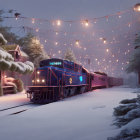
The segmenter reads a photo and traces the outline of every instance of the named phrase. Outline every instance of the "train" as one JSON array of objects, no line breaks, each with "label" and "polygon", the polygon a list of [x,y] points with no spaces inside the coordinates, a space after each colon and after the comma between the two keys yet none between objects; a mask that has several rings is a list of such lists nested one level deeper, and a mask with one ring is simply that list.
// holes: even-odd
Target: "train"
[{"label": "train", "polygon": [[41,104],[53,102],[61,99],[75,95],[84,93],[90,91],[91,91],[96,88],[106,88],[112,86],[118,86],[123,84],[123,80],[122,78],[118,78],[110,77],[106,74],[105,73],[97,72],[92,73],[90,72],[85,68],[79,64],[66,60],[56,58],[53,58],[49,59],[40,61],[39,67],[36,69],[32,75],[32,85],[28,86],[27,94],[30,99],[31,102],[35,103],[39,103]]}]

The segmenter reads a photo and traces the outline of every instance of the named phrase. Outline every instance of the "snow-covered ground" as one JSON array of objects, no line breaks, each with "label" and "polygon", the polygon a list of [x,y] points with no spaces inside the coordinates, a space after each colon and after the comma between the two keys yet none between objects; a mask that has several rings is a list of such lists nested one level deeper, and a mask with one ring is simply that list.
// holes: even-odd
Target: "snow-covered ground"
[{"label": "snow-covered ground", "polygon": [[29,98],[28,100],[26,93],[25,95],[25,91],[22,92],[17,94],[13,94],[7,95],[0,97],[0,110],[1,110],[12,107],[24,104],[29,103]]},{"label": "snow-covered ground", "polygon": [[[19,114],[13,115],[8,115],[0,118],[0,138],[3,140],[61,140],[105,140],[109,137],[112,137],[118,134],[121,130],[112,125],[114,119],[113,114],[113,108],[119,105],[119,102],[124,99],[129,99],[134,98],[138,95],[135,93],[133,93],[134,90],[130,88],[118,87],[112,87],[114,88],[103,89],[99,89],[83,94],[71,97],[57,102],[39,106],[28,110]],[[22,102],[22,100],[18,99],[14,101],[18,104]],[[24,104],[29,99],[23,99]],[[1,101],[3,97],[1,97],[0,100]]]}]

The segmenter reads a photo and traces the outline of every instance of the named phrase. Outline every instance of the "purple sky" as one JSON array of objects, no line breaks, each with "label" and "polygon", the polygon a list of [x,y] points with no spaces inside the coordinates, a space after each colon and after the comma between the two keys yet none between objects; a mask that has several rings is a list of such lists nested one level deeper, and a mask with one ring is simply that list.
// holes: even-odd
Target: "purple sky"
[{"label": "purple sky", "polygon": [[51,19],[55,19],[57,18],[69,20],[70,19],[79,19],[84,16],[90,18],[97,17],[120,11],[128,8],[131,7],[137,3],[140,2],[139,0],[0,0],[0,8],[3,9],[15,9],[20,12],[24,15],[31,17],[35,17]]},{"label": "purple sky", "polygon": [[[79,22],[73,23],[70,27],[69,23],[63,23],[62,28],[57,28],[49,23],[39,21],[39,22],[32,25],[30,20],[19,20],[15,22],[15,20],[7,20],[6,23],[9,26],[27,26],[33,29],[39,28],[39,32],[36,34],[44,46],[47,53],[51,55],[56,55],[53,57],[62,57],[64,53],[67,48],[71,48],[74,52],[78,60],[89,69],[87,61],[90,57],[91,63],[91,68],[94,72],[100,70],[106,72],[110,75],[121,76],[124,72],[125,66],[127,62],[131,52],[133,51],[134,46],[133,44],[135,35],[139,30],[140,25],[138,20],[140,15],[132,11],[123,15],[120,19],[116,16],[112,17],[109,17],[108,22],[104,19],[99,20],[96,24],[92,23],[88,29],[83,28],[80,22],[81,19],[91,19],[113,14],[117,12],[122,11],[134,6],[135,4],[140,2],[140,0],[37,0],[0,0],[0,9],[8,10],[13,9],[17,10],[22,16],[29,17],[40,18],[52,20],[60,19],[63,20],[75,20]],[[75,40],[79,40],[80,44],[82,48],[78,48],[74,46]],[[103,37],[107,40],[107,44],[103,44],[99,38]],[[17,32],[19,34],[23,34],[23,31],[18,29]],[[58,35],[54,34],[57,29],[58,31]],[[107,54],[106,49],[110,49]],[[47,43],[43,42],[47,39]],[[55,42],[59,43],[55,46]],[[131,26],[128,27],[130,22]]]}]

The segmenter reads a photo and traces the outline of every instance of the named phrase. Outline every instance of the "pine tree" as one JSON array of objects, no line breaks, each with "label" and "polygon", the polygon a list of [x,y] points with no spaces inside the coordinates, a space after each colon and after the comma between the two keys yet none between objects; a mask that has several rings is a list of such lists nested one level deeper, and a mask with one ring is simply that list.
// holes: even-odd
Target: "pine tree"
[{"label": "pine tree", "polygon": [[19,40],[20,43],[18,44],[21,44],[23,47],[23,51],[27,53],[29,57],[30,61],[32,61],[34,63],[35,67],[38,67],[40,61],[44,59],[49,59],[49,57],[44,49],[43,45],[42,45],[38,39],[30,33],[28,34],[24,37]]},{"label": "pine tree", "polygon": [[65,55],[64,54],[64,59],[69,61],[76,62],[76,58],[72,50],[71,49],[67,49]]},{"label": "pine tree", "polygon": [[131,72],[140,72],[140,34],[136,34],[136,38],[134,42],[135,48],[131,57],[129,61],[129,63],[126,69],[126,70],[128,73]]},{"label": "pine tree", "polygon": [[[17,44],[18,40],[20,37],[15,34],[11,32],[11,28],[6,26],[3,26],[2,24],[4,19],[2,18],[4,17],[2,17],[5,12],[2,10],[0,10],[0,33],[3,34],[3,35],[8,42],[11,43]],[[10,14],[10,11],[9,12]]]},{"label": "pine tree", "polygon": [[139,85],[140,83],[140,34],[138,34],[137,33],[136,38],[134,42],[135,48],[131,57],[129,61],[129,65],[128,63],[126,70],[127,73],[134,72],[139,74]]}]

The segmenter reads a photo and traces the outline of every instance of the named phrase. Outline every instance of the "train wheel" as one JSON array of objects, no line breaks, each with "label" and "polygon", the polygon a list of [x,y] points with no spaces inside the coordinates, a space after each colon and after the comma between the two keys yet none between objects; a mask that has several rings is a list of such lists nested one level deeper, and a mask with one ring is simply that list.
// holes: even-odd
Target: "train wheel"
[{"label": "train wheel", "polygon": [[69,96],[69,88],[64,88],[63,93],[63,97],[65,98]]},{"label": "train wheel", "polygon": [[76,95],[75,94],[76,92],[76,88],[75,87],[71,87],[69,90],[70,96]]},{"label": "train wheel", "polygon": [[85,91],[85,86],[81,87],[78,87],[77,89],[77,93],[80,94],[84,93]]}]

